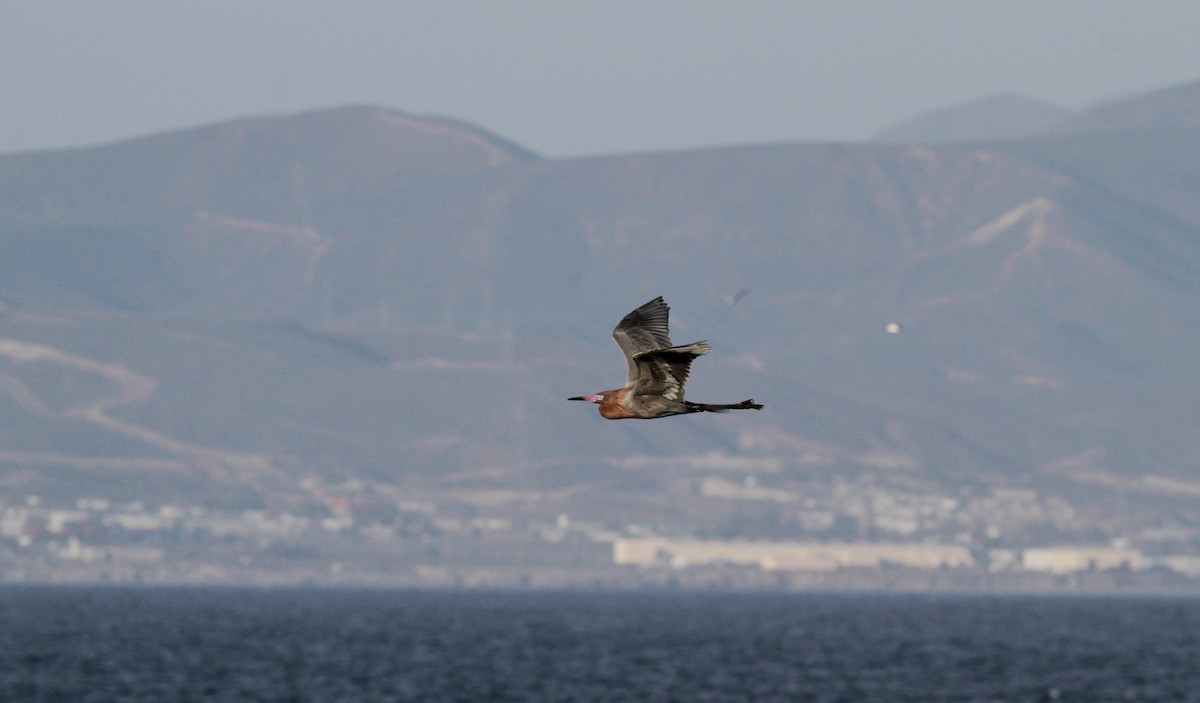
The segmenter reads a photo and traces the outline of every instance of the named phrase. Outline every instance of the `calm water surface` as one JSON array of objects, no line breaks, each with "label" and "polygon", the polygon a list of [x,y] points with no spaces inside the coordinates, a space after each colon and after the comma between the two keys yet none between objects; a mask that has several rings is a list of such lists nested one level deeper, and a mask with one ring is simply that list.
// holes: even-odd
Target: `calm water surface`
[{"label": "calm water surface", "polygon": [[1200,701],[1200,600],[1178,599],[646,593],[556,593],[132,588],[0,587],[0,701],[337,701],[1087,701]]}]

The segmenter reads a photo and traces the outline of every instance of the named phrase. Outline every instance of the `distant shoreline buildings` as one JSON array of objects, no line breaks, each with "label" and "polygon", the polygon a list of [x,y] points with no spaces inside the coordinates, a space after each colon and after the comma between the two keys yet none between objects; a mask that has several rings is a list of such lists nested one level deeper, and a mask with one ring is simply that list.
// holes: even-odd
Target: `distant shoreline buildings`
[{"label": "distant shoreline buildings", "polygon": [[260,510],[225,512],[175,505],[116,504],[106,499],[81,499],[69,508],[46,506],[32,496],[20,504],[0,504],[0,583],[122,583],[220,585],[338,585],[414,587],[653,588],[672,586],[705,588],[846,589],[1115,592],[1145,590],[1200,593],[1200,557],[1188,554],[1149,555],[1124,543],[995,548],[919,541],[816,541],[752,539],[706,539],[614,531],[560,514],[556,520],[522,522],[483,517],[464,519],[441,514],[433,504],[404,502],[391,517],[355,511],[352,500],[333,500],[331,514],[300,515]]}]

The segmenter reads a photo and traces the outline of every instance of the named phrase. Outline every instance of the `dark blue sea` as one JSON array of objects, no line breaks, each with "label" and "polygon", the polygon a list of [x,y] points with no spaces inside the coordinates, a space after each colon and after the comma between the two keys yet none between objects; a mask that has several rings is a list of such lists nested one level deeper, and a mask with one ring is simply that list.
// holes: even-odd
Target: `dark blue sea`
[{"label": "dark blue sea", "polygon": [[49,701],[273,701],[349,703],[375,701],[1075,701],[1200,701],[1200,599],[708,593],[481,592],[380,590],[0,587],[0,702]]}]

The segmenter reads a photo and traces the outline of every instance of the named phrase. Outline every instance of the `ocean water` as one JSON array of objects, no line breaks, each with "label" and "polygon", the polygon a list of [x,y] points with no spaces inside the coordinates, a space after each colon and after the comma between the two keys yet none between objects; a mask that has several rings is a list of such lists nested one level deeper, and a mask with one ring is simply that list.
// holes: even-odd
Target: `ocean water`
[{"label": "ocean water", "polygon": [[712,593],[461,592],[294,589],[0,587],[0,702],[45,701],[323,701],[343,703],[385,701],[1043,701],[1200,701],[1200,599]]}]

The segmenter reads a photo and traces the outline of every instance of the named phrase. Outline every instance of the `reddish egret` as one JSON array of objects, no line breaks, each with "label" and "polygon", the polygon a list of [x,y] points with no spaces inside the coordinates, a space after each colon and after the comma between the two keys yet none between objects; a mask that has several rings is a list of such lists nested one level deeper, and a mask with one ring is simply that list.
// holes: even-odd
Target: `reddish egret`
[{"label": "reddish egret", "polygon": [[734,404],[702,404],[684,400],[684,388],[689,376],[691,362],[697,357],[709,353],[711,349],[706,340],[680,346],[672,346],[668,332],[669,307],[659,296],[625,316],[611,334],[625,356],[628,367],[628,380],[623,388],[604,391],[591,395],[569,398],[598,404],[600,414],[607,419],[623,419],[627,418],[650,419],[697,412],[721,412],[737,409],[762,409],[762,405],[749,400]]}]

